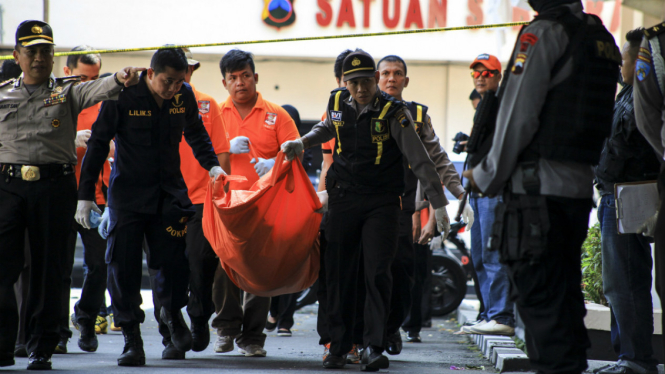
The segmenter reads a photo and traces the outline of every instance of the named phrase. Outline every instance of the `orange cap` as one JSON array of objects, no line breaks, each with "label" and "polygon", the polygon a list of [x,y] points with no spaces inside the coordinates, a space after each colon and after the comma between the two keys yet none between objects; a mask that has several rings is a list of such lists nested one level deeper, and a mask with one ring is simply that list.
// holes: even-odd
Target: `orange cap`
[{"label": "orange cap", "polygon": [[493,55],[488,54],[484,53],[486,54],[481,54],[471,63],[470,68],[473,69],[475,65],[480,64],[484,66],[489,70],[496,70],[501,71],[501,64],[498,59],[498,58]]}]

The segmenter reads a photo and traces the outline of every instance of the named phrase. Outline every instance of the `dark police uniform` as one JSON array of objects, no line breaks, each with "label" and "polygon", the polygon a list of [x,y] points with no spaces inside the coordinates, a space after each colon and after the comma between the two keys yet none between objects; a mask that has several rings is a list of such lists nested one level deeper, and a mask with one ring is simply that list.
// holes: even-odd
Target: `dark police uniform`
[{"label": "dark police uniform", "polygon": [[503,203],[497,206],[495,224],[489,248],[500,248],[502,261],[508,265],[518,310],[527,330],[527,346],[532,367],[541,372],[581,372],[587,367],[586,350],[590,344],[583,321],[586,312],[581,288],[580,247],[586,236],[593,191],[593,173],[591,165],[598,163],[604,139],[610,134],[620,55],[612,37],[597,17],[582,13],[582,3],[577,2],[545,10],[520,33],[506,76],[492,147],[488,155],[473,171],[473,179],[480,190],[490,195],[505,191]]},{"label": "dark police uniform", "polygon": [[142,73],[138,85],[124,89],[117,102],[105,102],[93,130],[82,166],[78,200],[94,200],[94,186],[109,149],[109,141],[116,139],[115,165],[111,173],[108,194],[108,208],[110,212],[110,222],[106,260],[108,264],[108,288],[111,296],[116,327],[131,328],[144,321],[145,316],[140,307],[142,302],[140,294],[142,253],[142,245],[144,236],[150,249],[149,268],[158,270],[155,289],[162,306],[175,314],[187,304],[187,291],[189,271],[185,250],[186,222],[194,213],[180,169],[179,143],[184,135],[200,164],[207,170],[219,165],[208,135],[199,115],[197,102],[190,86],[186,82],[171,100],[165,100],[160,108],[150,92],[146,82],[146,73]]},{"label": "dark police uniform", "polygon": [[[420,252],[415,254],[413,232],[412,233],[413,223],[412,217],[416,209],[418,180],[405,159],[404,164],[404,173],[405,189],[402,195],[402,207],[399,217],[399,227],[398,250],[391,267],[391,272],[393,276],[393,285],[390,311],[387,322],[387,332],[389,340],[401,341],[399,334],[399,329],[409,313],[412,301],[412,291],[417,279],[419,288],[424,280],[421,275],[416,273],[416,263],[420,265],[418,270],[422,272],[425,265],[426,254]],[[464,192],[459,175],[442,146],[432,126],[431,119],[427,113],[429,107],[416,102],[405,102],[407,107],[414,121],[415,130],[432,160],[443,183],[451,192],[455,196],[459,196]]]},{"label": "dark police uniform", "polygon": [[[336,146],[333,152],[334,161],[327,174],[326,185],[329,196],[329,222],[326,231],[328,246],[325,256],[329,326],[328,330],[331,340],[330,353],[336,356],[344,356],[352,347],[352,333],[356,303],[357,274],[360,261],[359,247],[361,243],[367,294],[364,310],[364,345],[376,352],[383,352],[392,281],[390,266],[397,249],[400,197],[404,190],[403,154],[407,158],[412,168],[424,185],[435,207],[442,207],[447,203],[436,171],[413,127],[413,121],[403,104],[377,89],[371,102],[362,109],[345,88],[334,90],[329,101],[327,118],[302,138],[305,149],[336,137]],[[375,71],[373,59],[364,52],[357,52],[346,57],[355,69]]]},{"label": "dark police uniform", "polygon": [[663,162],[665,141],[665,22],[645,30],[645,35],[638,56],[635,75],[634,90],[635,115],[638,128],[656,152],[658,158],[661,162],[661,170],[658,179],[658,186],[662,204],[659,208],[659,214],[655,229],[655,251],[654,261],[656,273],[656,287],[659,297],[663,300],[665,289],[665,217],[663,213],[665,206],[665,162]]},{"label": "dark police uniform", "polygon": [[[77,77],[59,78],[51,77],[30,93],[21,76],[17,79],[4,82],[0,89],[0,306],[0,364],[13,362],[13,354],[19,322],[13,287],[24,266],[24,246],[26,230],[29,238],[31,258],[30,287],[27,314],[28,351],[51,356],[60,338],[58,328],[61,305],[69,301],[61,298],[67,250],[66,246],[76,207],[76,183],[73,166],[77,163],[75,143],[77,117],[80,111],[102,100],[114,99],[122,88],[110,77],[80,84]],[[36,26],[32,30],[52,34],[49,26],[42,22],[34,21]]]}]

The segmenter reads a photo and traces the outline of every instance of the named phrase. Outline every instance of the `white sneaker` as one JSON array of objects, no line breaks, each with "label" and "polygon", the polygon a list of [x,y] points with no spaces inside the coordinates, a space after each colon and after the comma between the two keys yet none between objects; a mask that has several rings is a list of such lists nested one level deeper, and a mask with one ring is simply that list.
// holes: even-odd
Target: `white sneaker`
[{"label": "white sneaker", "polygon": [[468,325],[463,325],[460,330],[454,333],[456,335],[461,335],[472,334],[468,329],[472,327],[480,326],[485,324],[488,322],[484,320],[480,320]]},{"label": "white sneaker", "polygon": [[471,334],[488,335],[493,335],[514,336],[515,332],[514,327],[498,323],[494,320],[481,325],[469,326],[466,329],[467,332]]},{"label": "white sneaker", "polygon": [[218,336],[218,337],[214,345],[214,351],[217,353],[221,353],[230,352],[234,350],[234,343],[235,337],[233,336]]},{"label": "white sneaker", "polygon": [[238,347],[239,354],[243,354],[247,357],[265,357],[267,353],[262,347],[256,344],[252,344],[245,347]]}]

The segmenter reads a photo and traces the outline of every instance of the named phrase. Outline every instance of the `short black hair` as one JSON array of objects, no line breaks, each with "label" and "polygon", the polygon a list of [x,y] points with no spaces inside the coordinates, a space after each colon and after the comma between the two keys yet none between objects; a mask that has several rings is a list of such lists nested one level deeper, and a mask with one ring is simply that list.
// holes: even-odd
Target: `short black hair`
[{"label": "short black hair", "polygon": [[348,49],[347,49],[340,53],[336,59],[334,66],[334,73],[336,78],[341,80],[342,79],[343,71],[343,63],[345,59],[349,54],[353,52],[352,50]]},{"label": "short black hair", "polygon": [[[93,54],[77,55],[72,55],[68,56],[66,64],[69,69],[75,69],[78,65],[79,62],[90,65],[95,65],[99,63],[101,68],[101,55],[97,53]],[[90,51],[95,50],[91,47],[86,45],[81,45],[73,48],[71,51]]]},{"label": "short black hair", "polygon": [[378,62],[377,66],[377,70],[382,62],[399,62],[403,65],[404,69],[404,74],[406,77],[407,73],[407,65],[403,59],[399,56],[395,55],[389,55],[384,57]]},{"label": "short black hair", "polygon": [[629,44],[630,48],[629,55],[630,53],[631,58],[636,59],[639,52],[639,48],[642,42],[644,34],[644,27],[640,27],[632,30],[626,33],[626,40]]},{"label": "short black hair", "polygon": [[189,66],[184,52],[179,48],[171,48],[167,49],[158,49],[153,55],[149,66],[154,70],[155,74],[158,74],[166,70],[167,66],[177,71],[187,71],[188,67]]},{"label": "short black hair", "polygon": [[13,78],[17,78],[21,75],[22,71],[20,67],[14,59],[9,60],[4,60],[0,69],[0,81],[4,82],[5,81]]},{"label": "short black hair", "polygon": [[232,49],[224,55],[220,61],[220,68],[222,76],[225,77],[226,73],[230,73],[241,70],[249,66],[252,72],[255,73],[254,57],[252,53],[240,50],[241,49]]}]

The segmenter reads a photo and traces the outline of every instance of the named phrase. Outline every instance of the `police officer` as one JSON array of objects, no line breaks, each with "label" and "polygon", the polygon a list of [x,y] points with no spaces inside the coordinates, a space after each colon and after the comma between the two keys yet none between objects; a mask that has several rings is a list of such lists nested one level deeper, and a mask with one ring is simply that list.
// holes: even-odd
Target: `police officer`
[{"label": "police officer", "polygon": [[644,30],[644,36],[639,51],[635,68],[634,97],[635,112],[637,127],[647,140],[655,151],[661,163],[661,168],[658,180],[658,185],[661,201],[661,205],[655,215],[646,222],[641,229],[644,234],[655,238],[655,254],[654,259],[656,274],[656,287],[659,297],[663,300],[665,289],[665,216],[659,213],[665,203],[665,163],[663,163],[665,142],[665,99],[663,95],[665,88],[665,21],[648,29]]},{"label": "police officer", "polygon": [[30,245],[31,260],[30,287],[27,313],[29,340],[27,344],[29,355],[28,369],[50,369],[52,354],[59,339],[58,327],[61,305],[69,300],[62,300],[61,293],[67,238],[75,209],[76,182],[73,168],[76,163],[76,118],[80,111],[100,101],[114,98],[123,86],[136,83],[138,68],[126,68],[109,78],[81,84],[78,78],[56,78],[52,75],[54,47],[53,31],[49,25],[40,21],[24,21],[17,28],[14,55],[23,72],[20,77],[3,83],[0,88],[0,241],[0,354],[0,366],[14,365],[14,344],[16,340],[18,317],[13,287],[24,265],[24,235],[27,228]]},{"label": "police officer", "polygon": [[[402,195],[402,207],[399,217],[399,228],[398,251],[391,267],[391,271],[393,278],[390,311],[387,323],[387,341],[386,352],[393,355],[400,354],[402,347],[402,341],[399,329],[406,318],[411,305],[411,292],[415,278],[415,253],[413,243],[421,240],[420,233],[415,239],[413,229],[413,216],[416,210],[416,192],[418,184],[418,179],[404,159],[404,178],[406,187]],[[453,195],[461,199],[465,193],[458,172],[448,157],[433,129],[431,119],[427,113],[428,107],[419,103],[411,101],[405,103],[413,119],[416,131],[435,165],[444,185],[450,190]],[[395,55],[389,55],[381,59],[377,65],[377,69],[380,73],[379,88],[397,100],[402,101],[403,90],[408,86],[409,81],[406,62],[400,57]],[[436,233],[425,230],[423,239],[426,244]],[[410,335],[410,341],[420,342],[417,331],[415,335]],[[467,203],[464,210],[472,216],[473,212]],[[416,220],[420,220],[419,213]]]},{"label": "police officer", "polygon": [[436,210],[439,229],[447,233],[450,224],[444,207],[447,202],[434,166],[414,129],[413,120],[402,102],[396,100],[378,89],[379,74],[370,55],[362,50],[347,55],[343,65],[343,75],[348,87],[334,90],[329,101],[327,118],[300,139],[283,143],[282,149],[291,160],[305,149],[325,142],[336,136],[336,147],[333,154],[334,161],[327,174],[326,186],[329,197],[329,223],[326,229],[328,246],[325,257],[328,304],[329,330],[331,341],[330,354],[322,364],[328,368],[342,368],[346,362],[346,355],[352,347],[352,332],[360,254],[359,247],[361,242],[367,293],[364,309],[365,321],[364,346],[361,367],[362,371],[375,371],[389,366],[388,358],[382,354],[385,346],[385,328],[388,315],[392,280],[390,266],[397,249],[400,196],[404,189],[403,155],[424,186]]},{"label": "police officer", "polygon": [[651,292],[652,282],[652,264],[651,247],[647,238],[639,234],[619,234],[617,227],[615,183],[636,182],[656,179],[660,166],[659,159],[643,136],[637,131],[633,103],[633,86],[635,79],[635,68],[639,50],[643,37],[643,28],[628,31],[622,51],[622,65],[621,69],[624,85],[617,97],[614,112],[611,136],[607,139],[598,165],[595,170],[598,190],[602,197],[599,205],[598,214],[601,230],[603,292],[611,307],[612,318],[611,333],[613,346],[620,360],[596,372],[600,374],[625,374],[642,373],[646,371],[656,372],[657,361],[653,356],[652,340],[653,328],[653,309]]},{"label": "police officer", "polygon": [[150,249],[148,268],[158,270],[155,289],[162,306],[160,313],[161,320],[167,324],[173,344],[183,352],[192,348],[192,337],[180,311],[187,303],[188,279],[189,269],[185,251],[186,222],[194,213],[180,169],[179,145],[183,135],[192,148],[199,163],[215,177],[223,173],[199,114],[197,102],[190,86],[184,82],[189,65],[182,49],[160,49],[153,55],[149,70],[141,75],[138,85],[123,91],[117,102],[105,102],[93,129],[81,171],[76,219],[83,227],[90,227],[89,214],[96,207],[93,201],[95,194],[94,186],[109,150],[109,141],[116,140],[115,166],[112,170],[108,195],[108,207],[105,211],[101,225],[108,235],[107,259],[108,267],[108,287],[112,300],[115,324],[121,327],[125,338],[125,347],[117,363],[121,366],[137,366],[146,364],[139,324],[144,321],[145,315],[141,308],[140,284],[141,280],[142,246],[144,236]]},{"label": "police officer", "polygon": [[500,243],[501,260],[507,264],[517,298],[516,305],[528,332],[526,342],[532,367],[541,373],[581,373],[587,368],[586,350],[590,345],[583,319],[586,312],[581,288],[580,247],[586,236],[593,195],[593,172],[591,166],[598,163],[604,139],[609,135],[615,94],[621,59],[613,38],[597,16],[585,14],[580,0],[530,0],[531,7],[538,12],[537,18],[520,33],[499,94],[501,101],[492,147],[487,157],[475,168],[464,172],[476,190],[492,196],[504,190],[503,201],[496,208],[496,220],[490,241],[492,250]]}]

